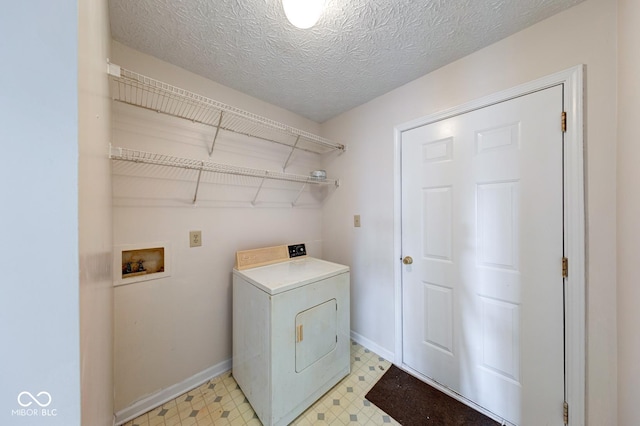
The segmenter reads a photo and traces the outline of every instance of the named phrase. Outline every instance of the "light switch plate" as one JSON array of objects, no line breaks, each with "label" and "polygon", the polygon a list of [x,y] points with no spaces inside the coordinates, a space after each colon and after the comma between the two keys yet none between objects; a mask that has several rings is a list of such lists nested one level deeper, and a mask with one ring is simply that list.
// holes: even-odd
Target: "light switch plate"
[{"label": "light switch plate", "polygon": [[360,215],[354,215],[354,227],[361,227]]},{"label": "light switch plate", "polygon": [[190,247],[198,247],[202,246],[202,240],[201,231],[190,231],[189,236],[190,243]]}]

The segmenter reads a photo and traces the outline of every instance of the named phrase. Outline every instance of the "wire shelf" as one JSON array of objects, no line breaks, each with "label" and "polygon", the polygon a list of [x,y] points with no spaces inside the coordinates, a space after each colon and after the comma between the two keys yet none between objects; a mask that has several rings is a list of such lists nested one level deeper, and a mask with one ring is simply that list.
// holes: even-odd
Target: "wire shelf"
[{"label": "wire shelf", "polygon": [[228,131],[291,147],[292,151],[297,149],[320,154],[336,151],[345,151],[345,146],[312,134],[225,104],[131,71],[110,63],[108,69],[112,82],[111,91],[113,100],[214,127],[216,132],[209,154],[213,152],[216,139],[220,130]]},{"label": "wire shelf", "polygon": [[[109,157],[113,160],[125,161],[139,163],[171,167],[192,170],[241,176],[253,177],[263,179],[276,180],[317,185],[332,185],[339,186],[339,181],[334,179],[319,179],[308,176],[265,170],[242,167],[199,160],[185,158],[124,148],[120,147],[110,147],[110,153]],[[194,203],[197,197],[197,186],[194,198]]]}]

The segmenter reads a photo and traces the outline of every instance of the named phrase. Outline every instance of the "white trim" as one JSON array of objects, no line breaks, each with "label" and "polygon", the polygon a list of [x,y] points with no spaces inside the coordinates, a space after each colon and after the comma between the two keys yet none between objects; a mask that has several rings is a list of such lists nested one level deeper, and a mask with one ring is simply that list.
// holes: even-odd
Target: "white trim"
[{"label": "white trim", "polygon": [[584,167],[583,118],[583,66],[573,68],[571,75],[566,78],[564,99],[567,116],[567,131],[565,135],[565,191],[564,195],[565,211],[565,255],[569,260],[569,273],[565,281],[565,296],[567,301],[565,307],[565,346],[567,393],[566,398],[569,408],[569,425],[586,425],[586,405],[585,400],[586,376],[586,240]]},{"label": "white trim", "polygon": [[395,354],[393,362],[396,366],[402,367],[403,353],[402,328],[403,314],[402,291],[402,268],[399,267],[402,257],[402,195],[401,164],[402,160],[401,155],[401,140],[402,132],[399,127],[394,127],[394,189],[394,260],[394,271],[395,323]]},{"label": "white trim", "polygon": [[357,343],[368,349],[373,352],[387,360],[391,360],[394,358],[394,354],[386,349],[380,346],[374,342],[355,332],[351,329],[351,339]]},{"label": "white trim", "polygon": [[566,399],[570,407],[569,426],[585,425],[585,392],[586,330],[585,233],[583,114],[583,64],[564,71],[449,109],[396,126],[394,130],[395,159],[394,176],[395,185],[394,206],[394,262],[396,323],[395,354],[394,363],[409,371],[413,371],[403,364],[402,337],[402,272],[400,260],[402,256],[401,185],[401,142],[402,132],[449,118],[561,84],[564,85],[564,108],[567,115],[567,130],[564,136],[564,157],[565,255],[569,260],[569,276],[565,280],[565,321]]},{"label": "white trim", "polygon": [[233,360],[229,359],[204,370],[178,383],[168,387],[156,393],[150,395],[115,413],[115,424],[119,426],[179,396],[199,386],[213,378],[231,370]]}]

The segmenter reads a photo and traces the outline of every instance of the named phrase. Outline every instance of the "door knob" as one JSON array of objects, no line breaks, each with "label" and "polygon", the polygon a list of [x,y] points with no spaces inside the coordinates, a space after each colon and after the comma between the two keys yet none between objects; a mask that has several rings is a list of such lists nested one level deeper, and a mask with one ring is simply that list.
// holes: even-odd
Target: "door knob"
[{"label": "door knob", "polygon": [[402,261],[404,265],[409,265],[413,263],[413,261],[412,257],[408,256],[405,256]]}]

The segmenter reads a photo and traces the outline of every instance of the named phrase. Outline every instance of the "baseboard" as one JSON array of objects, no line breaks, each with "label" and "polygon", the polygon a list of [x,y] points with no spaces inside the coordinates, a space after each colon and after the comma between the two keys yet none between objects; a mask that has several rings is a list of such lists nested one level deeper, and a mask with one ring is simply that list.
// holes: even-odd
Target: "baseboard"
[{"label": "baseboard", "polygon": [[202,371],[178,383],[168,387],[137,401],[131,405],[115,413],[115,424],[119,426],[181,395],[197,387],[211,379],[222,374],[231,369],[233,360],[229,359]]},{"label": "baseboard", "polygon": [[351,339],[370,350],[379,355],[390,362],[394,362],[394,358],[395,356],[393,352],[386,349],[380,346],[374,342],[368,339],[352,330],[351,331]]}]

